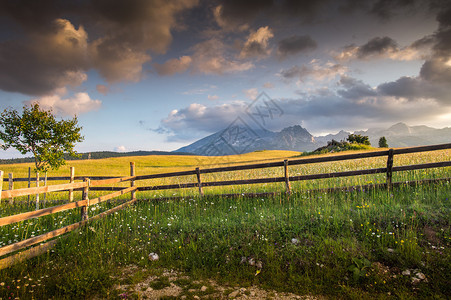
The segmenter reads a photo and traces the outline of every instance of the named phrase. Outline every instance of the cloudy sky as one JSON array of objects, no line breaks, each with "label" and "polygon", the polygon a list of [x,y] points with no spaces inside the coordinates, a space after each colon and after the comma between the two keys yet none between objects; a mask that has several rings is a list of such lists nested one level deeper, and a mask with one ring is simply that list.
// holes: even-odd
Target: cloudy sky
[{"label": "cloudy sky", "polygon": [[[449,0],[252,0],[126,0],[67,0],[17,1],[0,0],[0,111],[9,108],[20,110],[24,106],[37,101],[43,108],[52,108],[57,117],[70,118],[77,115],[86,140],[76,147],[79,152],[93,151],[174,150],[199,138],[224,128],[239,117],[251,126],[255,119],[249,118],[249,107],[264,107],[264,103],[274,105],[266,113],[275,115],[262,125],[267,129],[278,130],[284,127],[299,124],[315,135],[333,133],[343,129],[351,131],[377,127],[386,127],[401,121],[411,125],[422,124],[438,128],[451,126],[451,4]],[[15,151],[0,151],[0,159],[15,156]]]}]

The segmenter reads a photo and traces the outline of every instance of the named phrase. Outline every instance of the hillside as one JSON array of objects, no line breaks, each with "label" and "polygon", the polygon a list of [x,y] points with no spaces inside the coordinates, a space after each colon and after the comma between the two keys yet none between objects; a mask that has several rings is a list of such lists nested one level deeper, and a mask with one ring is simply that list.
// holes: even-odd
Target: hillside
[{"label": "hillside", "polygon": [[[125,157],[159,155],[193,155],[190,153],[178,152],[178,153],[163,151],[141,151],[123,152],[101,151],[97,151],[95,152],[81,153],[80,152],[81,156],[77,158],[66,156],[65,159],[70,161],[73,160],[101,159],[117,157]],[[24,158],[4,159],[0,159],[0,164],[6,164],[27,163],[34,163],[34,159],[31,157],[26,157]]]}]

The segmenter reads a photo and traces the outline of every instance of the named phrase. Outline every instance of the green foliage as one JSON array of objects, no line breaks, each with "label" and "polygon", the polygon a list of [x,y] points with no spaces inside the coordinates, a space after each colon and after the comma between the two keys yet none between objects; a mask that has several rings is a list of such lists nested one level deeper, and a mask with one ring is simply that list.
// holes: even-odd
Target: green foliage
[{"label": "green foliage", "polygon": [[300,155],[302,156],[315,155],[319,154],[323,154],[353,150],[369,150],[373,147],[367,144],[351,143],[345,141],[341,141],[339,142],[335,140],[331,140],[333,141],[329,141],[327,145],[319,148],[315,150],[312,152],[304,152]]},{"label": "green foliage", "polygon": [[363,136],[359,134],[351,134],[347,137],[347,142],[348,140],[351,144],[352,143],[367,145],[371,145],[369,140],[368,136]]},{"label": "green foliage", "polygon": [[56,169],[65,164],[64,155],[77,156],[77,154],[74,150],[75,143],[83,141],[83,137],[80,133],[82,128],[77,126],[78,121],[76,117],[70,120],[65,120],[57,121],[50,110],[41,109],[36,102],[30,107],[24,106],[23,111],[21,116],[16,110],[10,109],[5,109],[0,116],[0,139],[4,143],[0,145],[1,149],[6,150],[11,147],[16,149],[22,154],[32,153],[34,157],[35,171],[41,171],[46,172],[49,168]]},{"label": "green foliage", "polygon": [[379,143],[378,143],[380,148],[387,148],[389,147],[387,141],[385,137],[384,136],[379,139]]},{"label": "green foliage", "polygon": [[352,264],[348,267],[348,271],[352,272],[353,280],[357,282],[363,278],[367,275],[367,273],[371,267],[371,263],[368,259],[364,258],[352,258],[353,264]]}]

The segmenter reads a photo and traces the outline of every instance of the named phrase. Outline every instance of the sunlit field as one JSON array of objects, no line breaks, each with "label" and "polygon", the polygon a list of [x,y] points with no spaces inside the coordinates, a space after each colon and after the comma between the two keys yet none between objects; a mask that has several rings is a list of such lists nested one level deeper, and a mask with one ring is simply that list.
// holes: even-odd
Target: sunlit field
[{"label": "sunlit field", "polygon": [[[242,286],[258,285],[265,288],[305,295],[352,298],[447,298],[451,293],[451,203],[451,182],[443,181],[432,184],[402,185],[391,190],[375,188],[338,192],[311,191],[317,189],[385,183],[385,174],[292,182],[292,196],[285,195],[285,183],[203,188],[206,196],[200,198],[198,188],[178,190],[137,192],[138,203],[60,238],[49,253],[0,271],[0,298],[92,298],[140,298],[139,292],[129,290],[119,291],[113,287],[120,283],[135,284],[147,276],[160,274],[162,269],[178,269],[198,280],[211,278],[223,283]],[[297,159],[300,153],[285,151],[262,151],[239,156],[222,157],[170,156],[154,156],[82,161],[69,161],[66,166],[48,176],[69,176],[69,166],[75,166],[76,175],[106,176],[128,176],[130,171],[129,161],[135,161],[137,175],[153,174],[220,166]],[[0,227],[0,247],[80,221],[80,210],[76,209],[35,219]],[[289,167],[290,176],[385,167],[386,157],[314,164]],[[283,176],[283,167],[202,175],[202,182]],[[394,166],[451,160],[451,150],[394,156]],[[451,167],[394,173],[393,182],[451,177]],[[11,201],[2,198],[0,215],[5,216],[35,209],[34,196],[29,201],[26,196]],[[141,186],[196,182],[196,175],[136,182]],[[91,217],[131,198],[129,194],[118,199],[89,207]],[[13,172],[15,177],[27,177],[29,164],[0,165],[5,174]],[[45,204],[41,199],[40,207],[67,203],[67,192],[47,195]],[[276,196],[246,197],[221,197],[219,193],[277,192]],[[139,267],[134,275],[120,276],[122,269],[131,265]],[[187,288],[180,294],[192,299],[196,294]],[[149,253],[157,253],[160,258],[156,262],[148,259]],[[90,199],[108,192],[89,192]],[[26,183],[16,183],[15,188],[25,187]],[[158,200],[163,197],[173,197],[177,200]],[[80,192],[76,192],[76,200],[81,198]],[[3,189],[9,188],[5,181]],[[201,296],[208,296],[209,290]]]}]

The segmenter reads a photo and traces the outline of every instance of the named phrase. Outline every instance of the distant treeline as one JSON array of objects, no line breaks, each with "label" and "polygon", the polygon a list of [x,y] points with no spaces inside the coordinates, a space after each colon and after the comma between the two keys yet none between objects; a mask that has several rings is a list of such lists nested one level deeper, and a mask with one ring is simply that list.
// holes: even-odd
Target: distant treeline
[{"label": "distant treeline", "polygon": [[[79,160],[96,159],[100,159],[116,157],[138,156],[161,155],[194,155],[190,153],[178,152],[154,151],[141,151],[123,152],[101,151],[97,151],[99,152],[79,153],[81,156],[77,158],[71,157],[67,155],[65,158],[67,160]],[[26,157],[24,158],[4,159],[0,159],[0,164],[5,164],[26,163],[34,163],[34,157]]]}]

